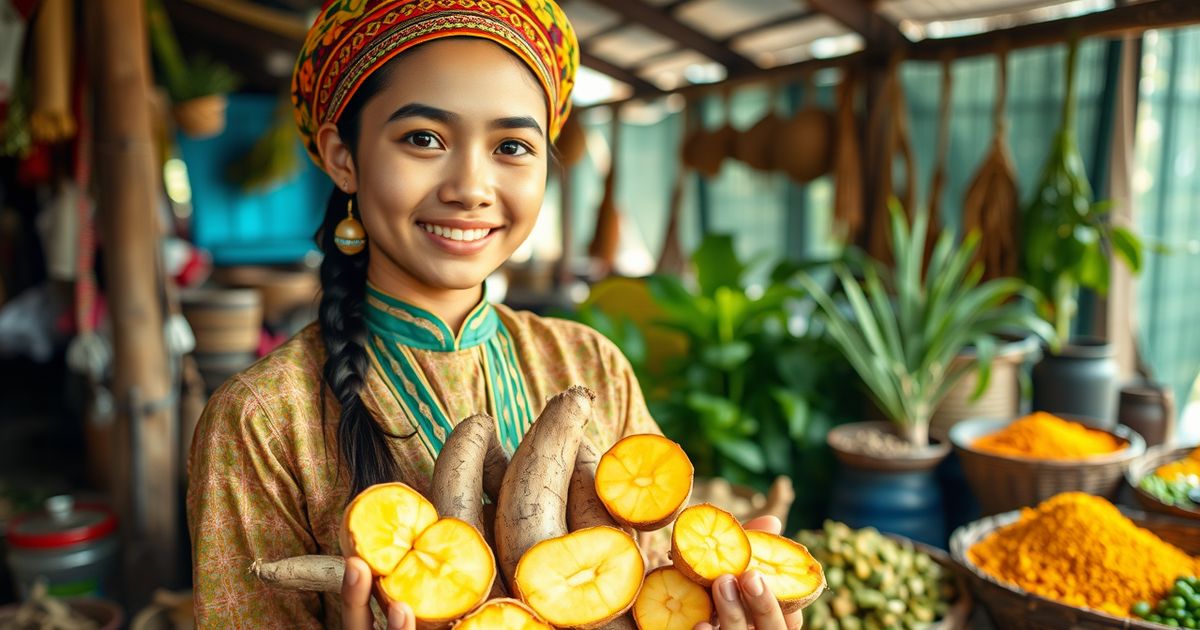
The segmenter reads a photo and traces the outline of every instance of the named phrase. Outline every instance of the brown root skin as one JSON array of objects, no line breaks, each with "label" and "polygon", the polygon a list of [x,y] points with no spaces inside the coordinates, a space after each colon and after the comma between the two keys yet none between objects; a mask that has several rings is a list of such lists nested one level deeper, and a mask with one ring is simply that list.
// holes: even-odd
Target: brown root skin
[{"label": "brown root skin", "polygon": [[493,425],[483,463],[483,489],[487,497],[494,503],[498,501],[503,481],[509,462],[509,458],[500,443],[498,433],[495,428],[495,420],[488,417],[488,421]]},{"label": "brown root skin", "polygon": [[575,467],[571,479],[566,512],[567,524],[570,531],[596,526],[608,526],[624,530],[632,534],[632,530],[617,521],[609,512],[600,499],[595,488],[595,471],[601,455],[585,439],[580,445],[575,462]]},{"label": "brown root skin", "polygon": [[598,627],[596,630],[638,630],[630,612],[625,613],[606,623]]},{"label": "brown root skin", "polygon": [[440,518],[452,517],[465,521],[483,534],[486,530],[483,509],[483,490],[482,483],[485,457],[491,441],[495,439],[495,425],[493,420],[485,415],[474,415],[463,420],[455,427],[443,445],[436,459],[433,472],[431,500]]},{"label": "brown root skin", "polygon": [[322,555],[305,555],[268,562],[256,558],[248,570],[261,580],[273,587],[290,590],[310,591],[334,593],[340,592],[344,573],[345,561],[343,557]]},{"label": "brown root skin", "polygon": [[540,416],[522,440],[511,460],[504,478],[497,506],[496,529],[496,549],[501,571],[512,593],[516,592],[513,583],[517,563],[528,549],[539,542],[567,534],[565,511],[571,478],[584,428],[590,419],[595,394],[584,387],[574,386],[550,399]]}]

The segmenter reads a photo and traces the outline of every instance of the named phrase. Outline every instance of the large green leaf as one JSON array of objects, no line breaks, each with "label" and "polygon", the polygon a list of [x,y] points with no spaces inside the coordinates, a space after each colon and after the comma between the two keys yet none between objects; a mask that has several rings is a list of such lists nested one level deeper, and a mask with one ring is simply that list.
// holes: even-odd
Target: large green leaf
[{"label": "large green leaf", "polygon": [[704,364],[723,371],[731,371],[743,365],[750,357],[753,352],[753,346],[748,342],[739,340],[720,344],[713,344],[705,346],[700,352],[701,358]]},{"label": "large green leaf", "polygon": [[742,467],[753,473],[761,473],[765,470],[766,464],[765,456],[761,447],[753,441],[746,439],[717,440],[713,445],[720,454]]},{"label": "large green leaf", "polygon": [[1133,232],[1126,228],[1118,226],[1113,226],[1110,232],[1110,236],[1115,253],[1124,260],[1130,271],[1136,274],[1142,269],[1143,261],[1143,245],[1141,241]]},{"label": "large green leaf", "polygon": [[692,255],[692,259],[701,295],[713,296],[719,288],[723,287],[740,290],[742,277],[746,268],[736,255],[732,236],[722,234],[713,234],[706,237]]},{"label": "large green leaf", "polygon": [[787,426],[789,436],[796,442],[804,442],[812,414],[808,400],[787,389],[777,387],[771,390],[772,396],[778,405]]}]

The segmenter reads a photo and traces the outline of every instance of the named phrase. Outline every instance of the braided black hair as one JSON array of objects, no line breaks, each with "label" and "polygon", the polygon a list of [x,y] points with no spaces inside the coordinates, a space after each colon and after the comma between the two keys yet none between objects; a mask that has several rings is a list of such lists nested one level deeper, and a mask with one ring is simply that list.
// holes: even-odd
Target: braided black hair
[{"label": "braided black hair", "polygon": [[[366,347],[368,335],[364,317],[368,256],[366,249],[355,255],[345,255],[334,244],[335,227],[346,215],[346,207],[352,196],[335,186],[330,194],[324,218],[314,240],[325,255],[320,268],[321,296],[318,319],[326,351],[323,373],[324,381],[340,405],[336,434],[341,457],[346,463],[351,475],[351,498],[372,484],[398,480],[399,469],[390,447],[390,439],[398,437],[384,430],[363,403],[360,395],[369,369],[369,360]],[[339,123],[339,134],[353,156],[357,155],[362,106],[387,84],[387,67],[369,76],[343,111]],[[324,418],[323,389],[322,394],[322,413]]]}]

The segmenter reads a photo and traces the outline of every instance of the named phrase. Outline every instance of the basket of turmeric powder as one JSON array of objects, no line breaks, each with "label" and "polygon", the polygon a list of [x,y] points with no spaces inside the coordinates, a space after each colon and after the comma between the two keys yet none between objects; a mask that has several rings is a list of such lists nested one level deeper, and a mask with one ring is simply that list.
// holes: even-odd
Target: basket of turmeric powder
[{"label": "basket of turmeric powder", "polygon": [[1200,447],[1174,447],[1161,445],[1149,449],[1131,464],[1126,474],[1126,480],[1133,489],[1138,502],[1145,510],[1191,519],[1200,519],[1200,502],[1196,501],[1200,494]]},{"label": "basket of turmeric powder", "polygon": [[1102,497],[1076,492],[1057,495],[1037,506],[987,517],[956,529],[950,540],[951,555],[963,568],[970,588],[989,613],[996,627],[1006,630],[1093,630],[1113,628],[1161,630],[1164,626],[1132,617],[1135,604],[1142,601],[1158,601],[1170,591],[1177,577],[1200,574],[1200,528],[1183,519],[1118,508]]},{"label": "basket of turmeric powder", "polygon": [[1119,492],[1125,472],[1130,463],[1145,452],[1145,442],[1137,433],[1122,425],[1109,429],[1095,428],[1073,418],[1060,417],[1044,412],[1037,412],[1013,421],[981,418],[962,421],[950,430],[950,436],[968,482],[984,514],[995,514],[1030,506],[1063,492],[1078,491],[1113,498]]}]

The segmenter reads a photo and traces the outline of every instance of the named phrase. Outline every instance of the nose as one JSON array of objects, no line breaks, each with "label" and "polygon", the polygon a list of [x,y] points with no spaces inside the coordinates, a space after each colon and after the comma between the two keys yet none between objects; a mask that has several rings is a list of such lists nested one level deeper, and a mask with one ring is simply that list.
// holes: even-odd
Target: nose
[{"label": "nose", "polygon": [[455,157],[446,164],[447,170],[438,194],[440,201],[445,204],[458,206],[465,210],[471,210],[489,206],[494,202],[494,186],[490,155],[481,150],[459,150]]}]

